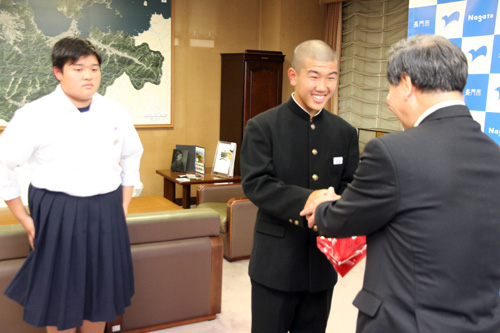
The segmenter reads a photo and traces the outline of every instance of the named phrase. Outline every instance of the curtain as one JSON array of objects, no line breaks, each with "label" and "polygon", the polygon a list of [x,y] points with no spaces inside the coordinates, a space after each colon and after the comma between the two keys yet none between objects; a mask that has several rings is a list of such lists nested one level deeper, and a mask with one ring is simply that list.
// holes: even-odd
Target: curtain
[{"label": "curtain", "polygon": [[[326,4],[327,13],[325,33],[325,41],[331,45],[337,52],[340,62],[342,39],[342,4],[338,2],[336,3]],[[338,81],[337,83],[337,88],[329,103],[330,105],[329,109],[333,114],[338,114]]]},{"label": "curtain", "polygon": [[401,130],[401,123],[387,107],[386,102],[388,87],[385,72],[387,64],[387,53],[393,43],[407,37],[408,11],[408,0],[350,0],[342,3],[342,40],[338,97],[338,114],[354,126],[360,128],[377,128],[395,130]]}]

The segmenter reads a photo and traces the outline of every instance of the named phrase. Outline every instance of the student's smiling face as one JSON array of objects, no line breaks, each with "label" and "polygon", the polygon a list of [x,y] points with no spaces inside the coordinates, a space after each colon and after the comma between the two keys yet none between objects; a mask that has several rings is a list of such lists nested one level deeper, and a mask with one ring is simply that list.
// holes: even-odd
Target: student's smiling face
[{"label": "student's smiling face", "polygon": [[97,91],[100,85],[101,77],[100,67],[97,58],[93,55],[79,57],[74,63],[68,62],[63,66],[62,72],[59,68],[54,67],[54,74],[58,81],[60,82],[62,90],[78,109],[90,105],[93,96]]},{"label": "student's smiling face", "polygon": [[319,110],[323,109],[326,103],[334,93],[336,88],[338,74],[337,65],[337,61],[329,61],[325,62],[307,58],[302,68],[298,70],[290,68],[288,72],[291,85],[295,87],[295,93],[294,98],[302,107],[312,115],[316,114]]}]

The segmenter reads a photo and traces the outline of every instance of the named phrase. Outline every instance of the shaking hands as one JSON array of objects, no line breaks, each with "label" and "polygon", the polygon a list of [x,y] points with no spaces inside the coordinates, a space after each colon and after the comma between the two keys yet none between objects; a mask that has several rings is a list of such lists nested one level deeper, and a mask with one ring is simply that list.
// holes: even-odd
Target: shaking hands
[{"label": "shaking hands", "polygon": [[308,227],[311,228],[315,225],[315,211],[318,205],[323,202],[328,201],[334,201],[339,200],[341,196],[335,193],[334,187],[330,187],[327,189],[317,190],[312,192],[307,200],[303,209],[300,213],[301,216],[305,216],[308,222]]}]

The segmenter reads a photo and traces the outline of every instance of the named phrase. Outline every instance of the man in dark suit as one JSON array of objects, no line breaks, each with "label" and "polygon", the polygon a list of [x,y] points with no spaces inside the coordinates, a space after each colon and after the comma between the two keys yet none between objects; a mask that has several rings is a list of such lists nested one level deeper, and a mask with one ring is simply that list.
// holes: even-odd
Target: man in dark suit
[{"label": "man in dark suit", "polygon": [[398,43],[393,47],[387,69],[389,85],[388,105],[401,121],[405,131],[389,134],[369,142],[366,146],[353,181],[339,198],[330,188],[300,214],[308,217],[310,227],[315,223],[324,236],[344,238],[355,235],[367,235],[367,255],[364,286],[353,302],[359,310],[356,332],[405,332],[467,332],[500,333],[500,148],[481,129],[480,125],[474,121],[463,101],[462,92],[466,84],[468,68],[466,56],[456,45],[440,36],[420,35]]},{"label": "man in dark suit", "polygon": [[295,92],[288,101],[253,118],[248,121],[242,145],[241,158],[242,183],[245,194],[259,209],[256,222],[253,247],[249,267],[249,273],[252,283],[252,332],[265,333],[303,332],[307,333],[324,332],[329,315],[333,288],[338,276],[329,262],[316,246],[316,232],[307,228],[307,221],[299,213],[313,190],[335,185],[341,192],[351,180],[359,161],[358,140],[355,128],[339,117],[323,109],[326,103],[333,94],[337,84],[338,61],[334,50],[327,43],[317,40],[301,43],[295,50],[288,74],[291,85],[295,87]]}]

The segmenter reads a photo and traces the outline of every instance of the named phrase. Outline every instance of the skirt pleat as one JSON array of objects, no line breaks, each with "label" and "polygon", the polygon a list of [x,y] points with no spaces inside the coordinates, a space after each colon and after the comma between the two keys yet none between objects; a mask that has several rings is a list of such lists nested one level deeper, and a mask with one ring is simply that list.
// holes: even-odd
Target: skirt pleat
[{"label": "skirt pleat", "polygon": [[17,274],[4,293],[24,307],[24,320],[37,327],[56,326],[61,330],[82,326],[83,320],[108,322],[115,320],[117,316],[124,313],[125,306],[129,306],[134,292],[133,272],[129,238],[123,211],[121,187],[111,193],[89,197],[74,197],[63,193],[47,191],[30,186],[29,195],[30,212],[35,224],[34,248]]}]

